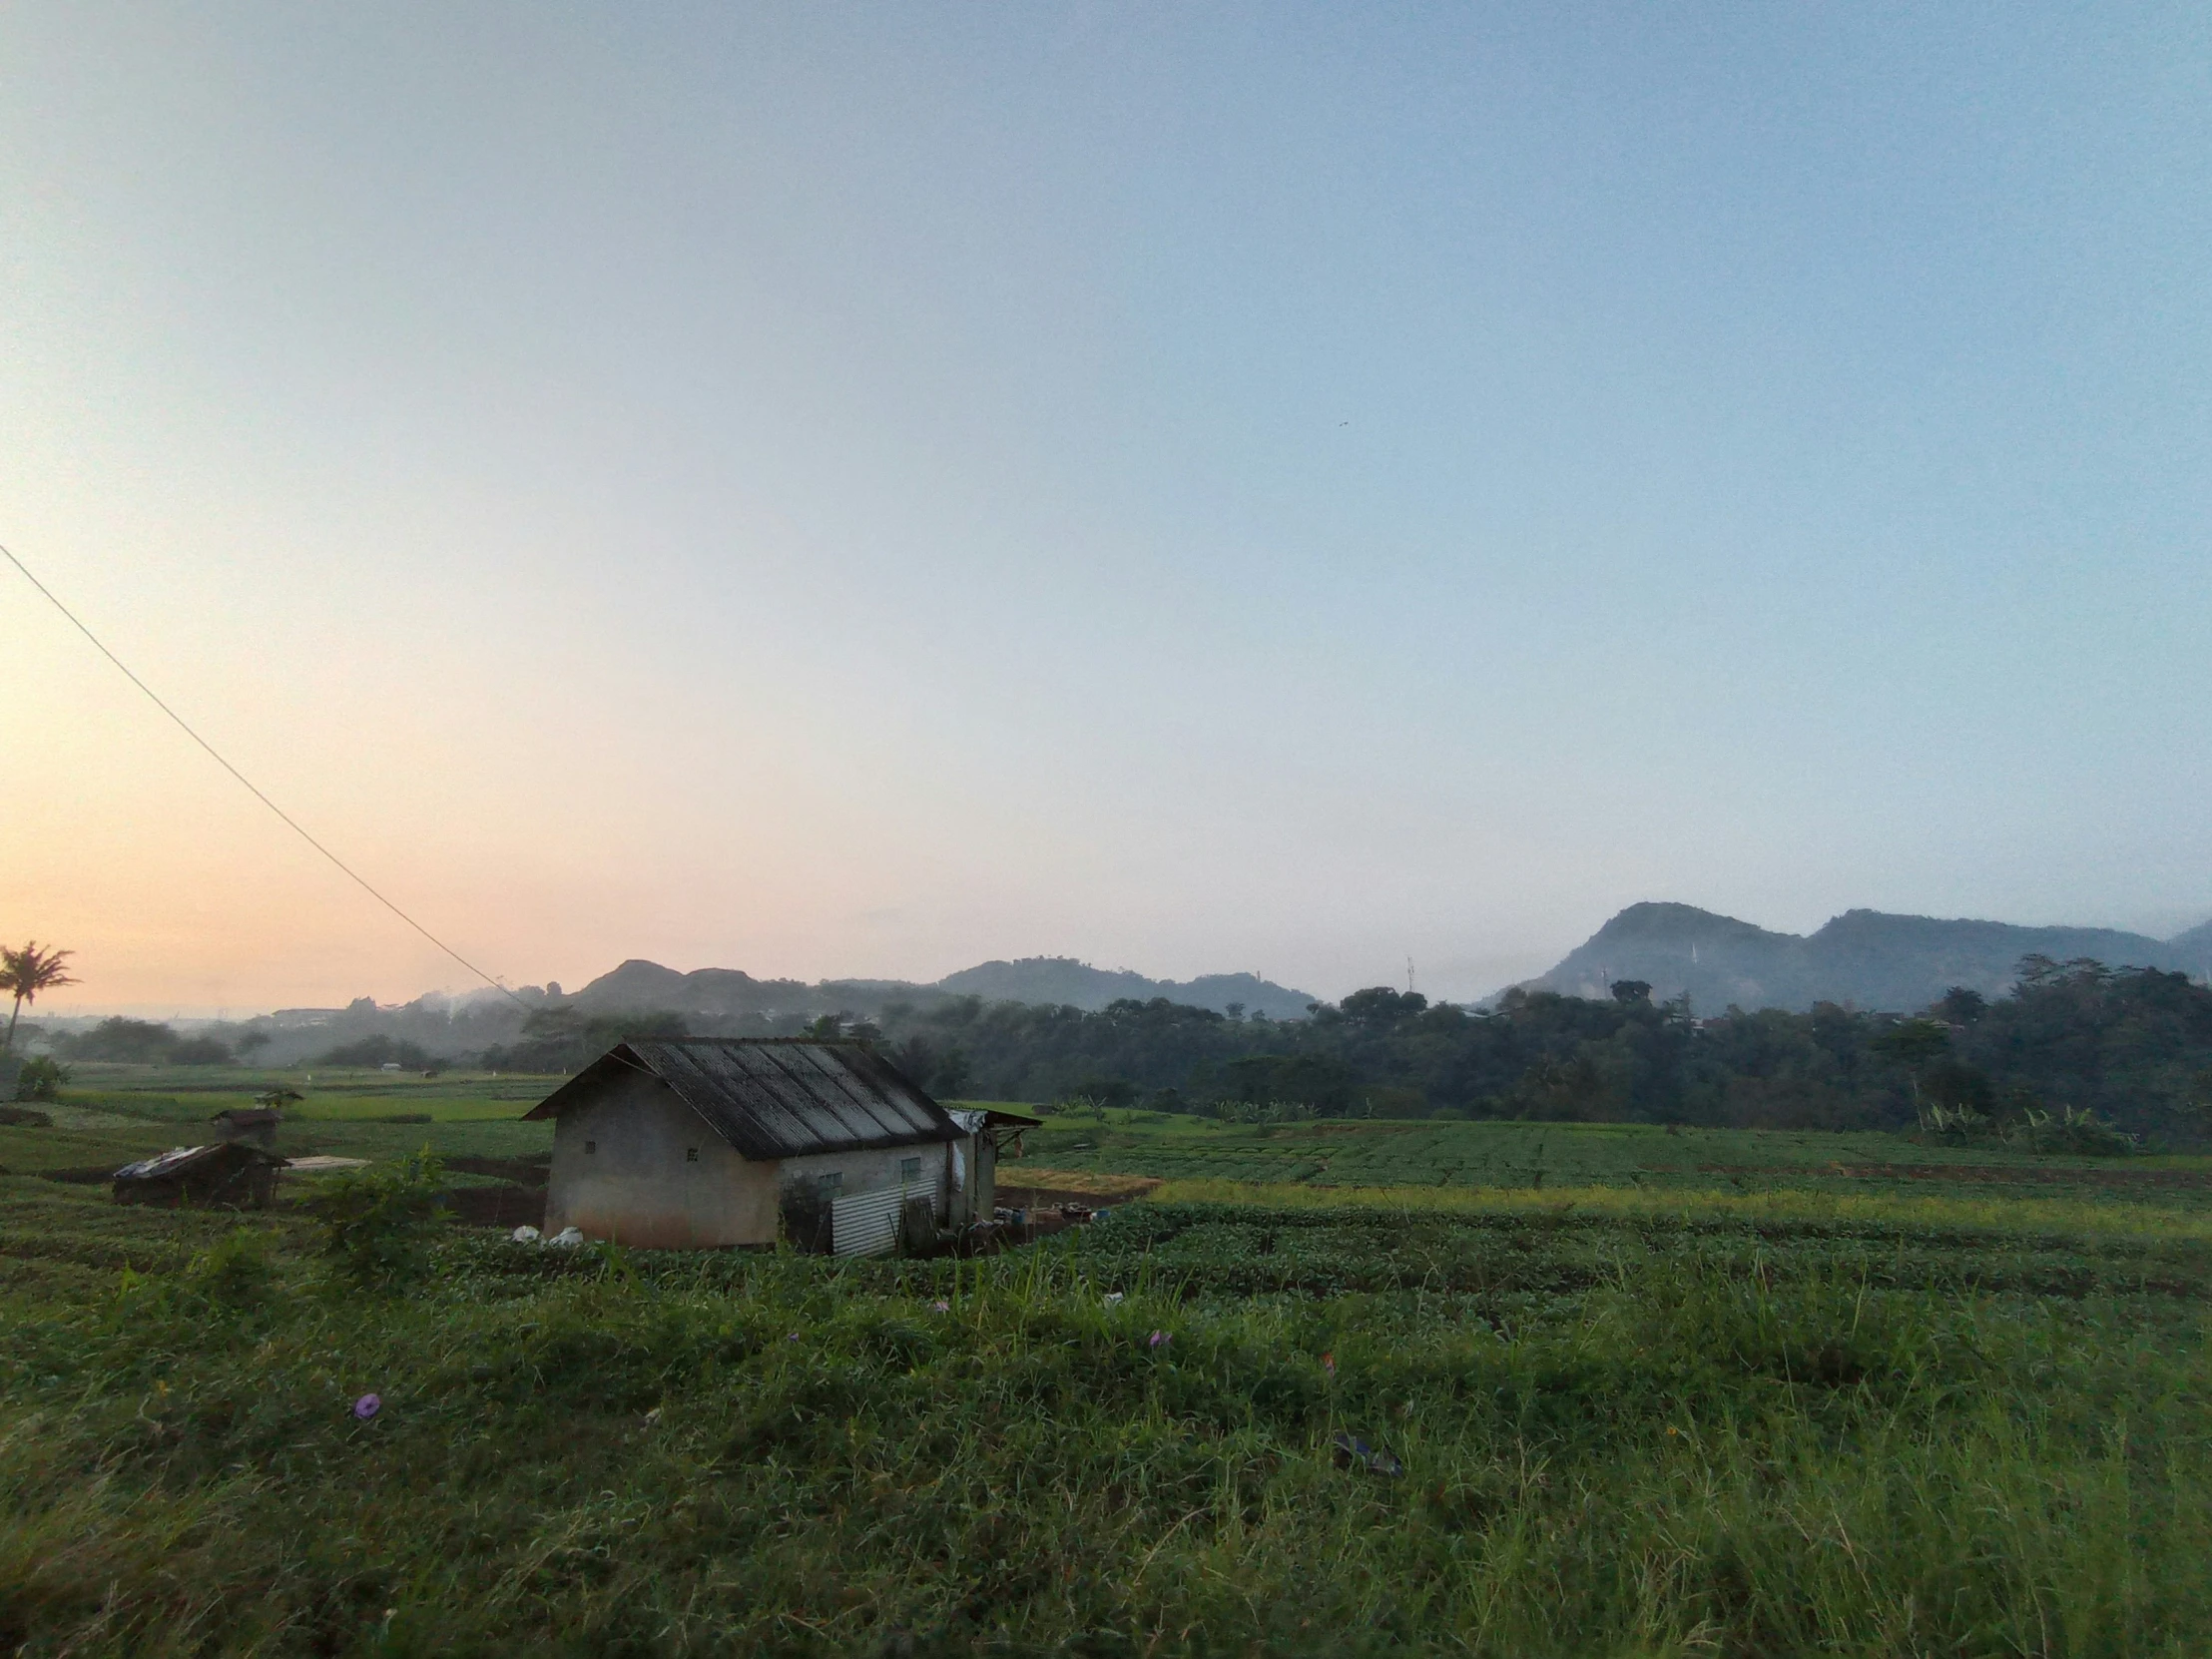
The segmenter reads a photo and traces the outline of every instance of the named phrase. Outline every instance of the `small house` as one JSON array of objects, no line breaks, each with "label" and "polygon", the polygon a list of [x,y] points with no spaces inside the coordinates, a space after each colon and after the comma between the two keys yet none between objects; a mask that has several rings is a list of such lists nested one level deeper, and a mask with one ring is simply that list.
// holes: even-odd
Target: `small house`
[{"label": "small house", "polygon": [[248,1108],[230,1108],[215,1114],[211,1121],[219,1140],[247,1142],[267,1150],[274,1150],[276,1131],[283,1120],[282,1113],[274,1107],[256,1106]]},{"label": "small house", "polygon": [[114,1202],[129,1204],[149,1204],[174,1208],[189,1205],[219,1205],[237,1208],[266,1208],[273,1202],[279,1170],[285,1168],[286,1160],[249,1142],[232,1140],[194,1147],[184,1147],[121,1167],[112,1176]]},{"label": "small house", "polygon": [[525,1115],[556,1124],[544,1226],[549,1235],[574,1226],[584,1237],[650,1248],[701,1248],[774,1244],[781,1233],[802,1249],[865,1255],[887,1251],[918,1227],[956,1230],[990,1216],[988,1137],[955,1118],[879,1054],[859,1043],[809,1039],[696,1038],[622,1041]]}]

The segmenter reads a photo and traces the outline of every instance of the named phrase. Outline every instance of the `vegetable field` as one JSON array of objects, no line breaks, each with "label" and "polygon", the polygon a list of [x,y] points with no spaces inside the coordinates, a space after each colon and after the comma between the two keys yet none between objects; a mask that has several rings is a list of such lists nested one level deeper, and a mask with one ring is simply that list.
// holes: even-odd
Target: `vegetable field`
[{"label": "vegetable field", "polygon": [[1871,1191],[2091,1196],[2190,1209],[2212,1205],[2212,1157],[2136,1157],[2122,1159],[2037,1156],[2004,1148],[1932,1145],[1888,1133],[1737,1130],[1578,1123],[1322,1121],[1271,1127],[1238,1126],[1152,1114],[1107,1112],[1060,1116],[1028,1138],[1034,1162],[1071,1171],[1114,1172],[1183,1181],[1306,1185],[1324,1189],[1462,1187],[1538,1192],[1584,1187],[1661,1191]]},{"label": "vegetable field", "polygon": [[[1972,1164],[1887,1137],[1700,1135],[1531,1125],[1364,1125],[1351,1133],[1063,1120],[1033,1139],[1030,1173],[1151,1165],[1168,1183],[1103,1222],[989,1259],[842,1262],[778,1254],[558,1250],[432,1221],[372,1279],[297,1208],[247,1217],[112,1207],[101,1189],[32,1172],[180,1136],[204,1100],[148,1087],[77,1099],[53,1126],[0,1129],[0,1646],[27,1655],[804,1654],[2192,1655],[2212,1647],[2212,1382],[2205,1349],[2212,1237],[2190,1161],[2127,1159],[2121,1193],[2088,1161]],[[465,1108],[513,1112],[486,1081],[421,1109],[432,1080],[285,1126],[335,1151],[543,1133]],[[1323,1156],[1337,1181],[1350,1154],[1373,1174],[1429,1164],[1427,1181],[1390,1186],[1225,1180]]]}]

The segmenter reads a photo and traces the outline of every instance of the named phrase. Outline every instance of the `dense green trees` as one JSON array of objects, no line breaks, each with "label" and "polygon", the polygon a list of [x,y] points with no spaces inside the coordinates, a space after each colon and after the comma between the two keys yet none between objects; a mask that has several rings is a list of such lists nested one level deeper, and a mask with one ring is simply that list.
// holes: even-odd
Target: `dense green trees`
[{"label": "dense green trees", "polygon": [[[1618,981],[1604,1000],[1513,990],[1479,1011],[1384,987],[1364,988],[1295,1022],[1179,1004],[1162,997],[1120,1000],[1099,1011],[960,998],[884,1005],[872,1024],[843,1015],[779,1020],[783,1033],[869,1039],[938,1098],[1092,1102],[1255,1118],[1283,1108],[1329,1116],[1532,1118],[1802,1128],[1894,1128],[1936,1117],[1979,1133],[2048,1120],[2066,1132],[2067,1113],[2093,1113],[2131,1133],[2196,1144],[2212,1137],[2212,990],[2176,972],[2027,957],[2012,992],[1995,1000],[1955,987],[1919,1014],[1872,1013],[1823,1002],[1804,1014],[1771,1008],[1695,1018],[1685,998],[1655,1004],[1645,983]],[[699,1024],[675,1013],[594,1015],[560,1003],[532,1011],[518,1039],[480,1054],[494,1070],[573,1072],[625,1037],[679,1037]],[[189,1039],[153,1022],[115,1019],[52,1045],[66,1059],[180,1063],[225,1061],[231,1050],[213,1033]],[[374,1033],[321,1053],[312,1065],[428,1065],[431,1055],[411,1041]]]},{"label": "dense green trees", "polygon": [[488,1069],[533,1072],[572,1072],[586,1065],[625,1038],[673,1038],[689,1034],[685,1017],[670,1012],[590,1016],[566,1004],[532,1010],[516,1042],[492,1047],[480,1059]]},{"label": "dense green trees", "polygon": [[77,1036],[55,1040],[56,1050],[72,1060],[173,1065],[226,1064],[234,1058],[231,1050],[221,1039],[208,1035],[186,1036],[165,1023],[118,1016],[107,1018]]},{"label": "dense green trees", "polygon": [[1510,990],[1491,1010],[1473,1011],[1382,986],[1357,992],[1294,1023],[1232,1017],[1159,999],[1119,1002],[1100,1012],[965,1000],[923,1010],[892,1006],[881,1020],[887,1049],[936,1093],[1045,1102],[1076,1097],[1171,1110],[1297,1102],[1326,1115],[1496,1116],[1820,1128],[1904,1126],[1929,1104],[1969,1111],[2000,1123],[2073,1108],[2095,1112],[2132,1131],[2199,1139],[2212,1129],[2212,992],[2177,973],[2028,958],[2013,993],[1994,1002],[1960,988],[1912,1018],[1822,1004],[1807,1012],[1735,1010],[1699,1020],[1683,1002],[1653,1004],[1645,986],[1620,986],[1606,1002]]}]

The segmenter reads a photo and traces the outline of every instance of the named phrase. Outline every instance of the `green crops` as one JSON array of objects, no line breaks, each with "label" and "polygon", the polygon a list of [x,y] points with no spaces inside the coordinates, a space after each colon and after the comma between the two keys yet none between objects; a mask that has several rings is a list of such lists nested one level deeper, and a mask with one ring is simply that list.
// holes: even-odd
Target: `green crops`
[{"label": "green crops", "polygon": [[[281,1223],[245,1242],[217,1218],[112,1211],[82,1195],[19,1179],[0,1184],[7,1345],[0,1352],[0,1637],[30,1654],[1240,1653],[2184,1655],[2212,1647],[2203,1306],[2212,1260],[2197,1236],[1992,1228],[1984,1217],[1753,1214],[1744,1205],[1492,1203],[1458,1212],[1316,1205],[1143,1205],[1047,1246],[978,1263],[839,1263],[786,1257],[557,1251],[454,1238],[412,1291],[369,1297],[324,1283],[308,1237]],[[1332,1454],[1341,1433],[1403,1464],[1394,1478]]]}]

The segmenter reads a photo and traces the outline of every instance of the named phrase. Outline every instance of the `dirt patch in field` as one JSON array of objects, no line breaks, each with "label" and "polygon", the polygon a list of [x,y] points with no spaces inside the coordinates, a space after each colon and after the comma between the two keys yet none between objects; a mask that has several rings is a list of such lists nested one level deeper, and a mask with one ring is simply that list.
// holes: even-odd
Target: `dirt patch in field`
[{"label": "dirt patch in field", "polygon": [[995,1189],[995,1203],[998,1208],[1048,1209],[1067,1204],[1081,1205],[1092,1209],[1109,1208],[1141,1199],[1165,1183],[1156,1178],[1102,1175],[1040,1170],[1023,1174],[1049,1178],[1050,1184],[998,1182]]},{"label": "dirt patch in field", "polygon": [[1024,1162],[1011,1169],[1004,1162],[997,1168],[998,1191],[1002,1193],[1011,1188],[1034,1189],[1047,1193],[1062,1192],[1070,1194],[1109,1195],[1115,1202],[1127,1202],[1151,1192],[1163,1184],[1162,1178],[1114,1172],[1060,1170]]},{"label": "dirt patch in field", "polygon": [[105,1164],[97,1166],[74,1167],[31,1172],[48,1181],[76,1185],[97,1185],[110,1183],[119,1164]]}]

